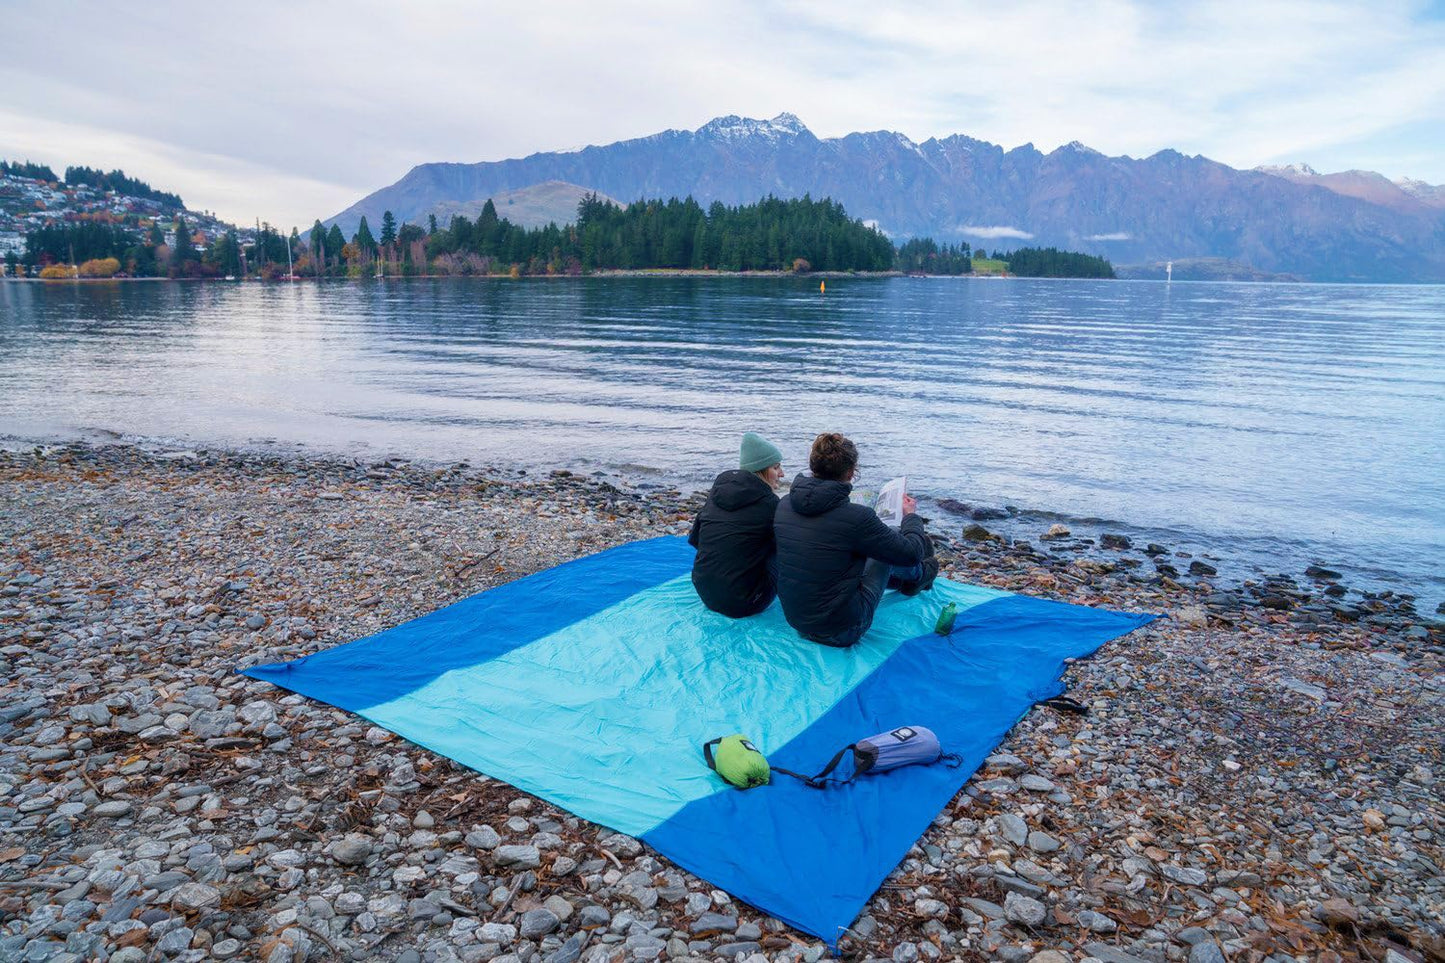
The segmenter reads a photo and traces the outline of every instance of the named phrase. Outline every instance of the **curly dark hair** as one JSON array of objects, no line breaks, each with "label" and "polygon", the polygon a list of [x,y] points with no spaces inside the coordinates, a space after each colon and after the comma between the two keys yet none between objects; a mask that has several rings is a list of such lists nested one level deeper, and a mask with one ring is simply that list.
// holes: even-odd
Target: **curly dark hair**
[{"label": "curly dark hair", "polygon": [[816,436],[810,451],[809,466],[814,476],[826,480],[844,480],[852,470],[856,469],[858,462],[858,449],[854,442],[839,433],[823,433]]}]

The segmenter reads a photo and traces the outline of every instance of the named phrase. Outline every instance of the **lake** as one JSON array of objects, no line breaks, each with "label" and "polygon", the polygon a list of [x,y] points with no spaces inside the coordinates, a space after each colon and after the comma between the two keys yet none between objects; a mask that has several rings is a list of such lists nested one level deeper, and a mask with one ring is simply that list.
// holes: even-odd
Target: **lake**
[{"label": "lake", "polygon": [[1224,559],[1239,572],[1299,572],[1312,562],[1343,570],[1350,585],[1417,593],[1430,613],[1445,591],[1445,287],[951,279],[830,279],[822,296],[816,279],[659,277],[538,280],[425,280],[278,285],[210,283],[0,284],[0,433],[13,439],[148,439],[185,447],[205,445],[607,472],[637,480],[702,484],[734,462],[739,433],[756,429],[782,447],[790,473],[805,466],[808,443],[819,430],[845,431],[861,446],[863,486],[905,473],[920,494],[1021,511],[999,528],[1029,538],[1060,520],[1081,534],[1109,530]]}]

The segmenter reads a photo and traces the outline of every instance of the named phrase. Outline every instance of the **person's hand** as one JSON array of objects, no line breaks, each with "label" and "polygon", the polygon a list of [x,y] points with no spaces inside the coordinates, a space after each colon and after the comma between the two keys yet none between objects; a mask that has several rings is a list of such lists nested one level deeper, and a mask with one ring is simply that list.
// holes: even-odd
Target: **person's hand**
[{"label": "person's hand", "polygon": [[905,517],[914,514],[917,509],[917,504],[916,500],[913,496],[905,494],[902,501],[902,512]]}]

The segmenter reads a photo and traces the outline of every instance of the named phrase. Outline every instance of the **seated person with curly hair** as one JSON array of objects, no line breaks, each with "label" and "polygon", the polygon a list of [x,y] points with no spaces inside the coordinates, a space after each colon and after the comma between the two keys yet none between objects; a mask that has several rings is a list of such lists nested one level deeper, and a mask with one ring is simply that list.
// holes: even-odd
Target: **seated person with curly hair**
[{"label": "seated person with curly hair", "polygon": [[939,568],[913,498],[905,498],[903,521],[898,531],[889,528],[870,507],[850,502],[851,485],[858,463],[857,445],[839,433],[817,435],[810,453],[810,473],[797,476],[788,495],[780,500],[773,523],[778,555],[778,595],[787,621],[804,637],[828,646],[845,647],[856,644],[869,628],[886,587],[895,587],[909,596],[931,588]]}]

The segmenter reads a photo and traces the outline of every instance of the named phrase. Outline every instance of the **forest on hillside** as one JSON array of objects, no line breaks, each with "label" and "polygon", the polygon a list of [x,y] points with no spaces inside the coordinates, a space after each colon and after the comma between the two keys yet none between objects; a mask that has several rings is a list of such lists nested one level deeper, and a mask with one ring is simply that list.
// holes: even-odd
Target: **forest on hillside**
[{"label": "forest on hillside", "polygon": [[[985,255],[966,244],[941,245],[930,239],[912,239],[896,248],[885,234],[846,213],[843,206],[832,200],[766,198],[754,204],[731,206],[716,202],[705,208],[693,199],[640,200],[623,207],[590,194],[579,203],[575,223],[527,229],[506,220],[489,200],[475,220],[457,214],[443,227],[432,217],[426,225],[399,224],[387,211],[376,234],[364,217],[349,240],[334,223],[328,228],[318,220],[306,235],[293,229],[288,236],[266,225],[244,242],[233,229],[208,240],[191,232],[182,213],[142,231],[96,222],[60,223],[29,232],[23,259],[12,254],[8,260],[51,270],[51,276],[64,276],[63,266],[115,261],[114,272],[134,276],[205,277],[298,277],[570,275],[609,270],[674,269],[735,271],[914,272],[958,275],[973,271],[973,259]],[[1053,249],[1024,248],[1009,254],[995,253],[1016,276],[1113,277],[1112,269],[1104,259]],[[124,176],[72,167],[66,173],[86,181]],[[92,265],[88,277],[106,270]],[[124,186],[150,189],[137,181]]]}]

